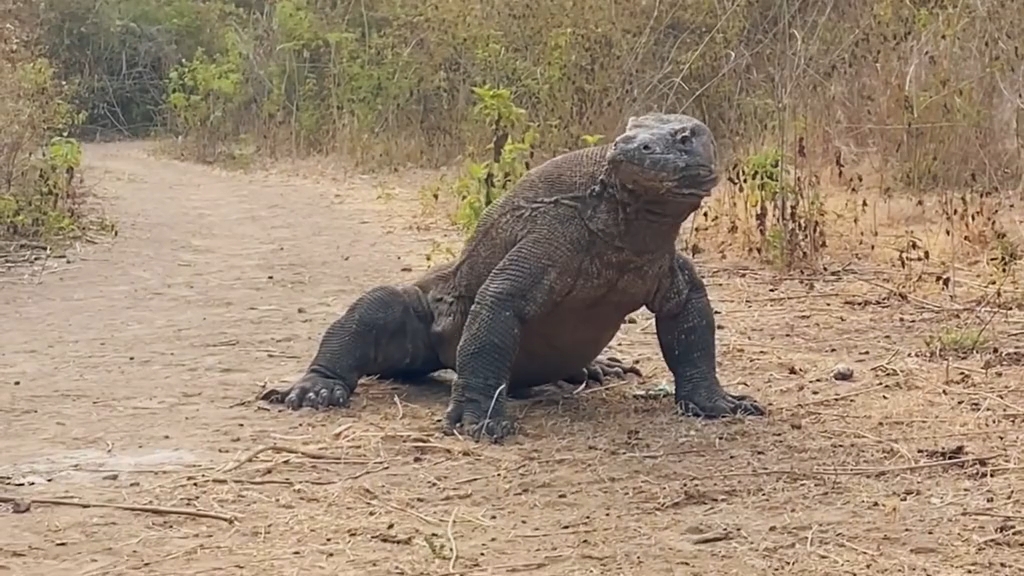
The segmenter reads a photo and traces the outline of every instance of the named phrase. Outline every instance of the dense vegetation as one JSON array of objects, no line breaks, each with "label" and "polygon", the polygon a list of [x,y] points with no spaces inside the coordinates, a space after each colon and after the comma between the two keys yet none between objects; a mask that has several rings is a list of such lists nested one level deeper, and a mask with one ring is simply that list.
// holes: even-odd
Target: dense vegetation
[{"label": "dense vegetation", "polygon": [[[468,231],[482,208],[539,157],[599,141],[621,128],[627,116],[650,110],[685,111],[705,119],[718,134],[738,190],[731,211],[705,214],[704,221],[749,231],[749,249],[782,264],[813,261],[826,240],[828,201],[820,195],[826,187],[856,196],[870,187],[882,194],[943,192],[947,209],[982,214],[1005,244],[1008,235],[976,199],[1021,187],[1024,120],[1024,13],[1013,0],[872,0],[865,2],[789,0],[577,0],[512,2],[452,0],[52,0],[11,6],[21,39],[5,39],[2,109],[0,217],[7,234],[25,234],[38,224],[34,197],[65,194],[50,176],[78,162],[74,137],[144,136],[154,132],[174,135],[181,155],[198,161],[336,153],[368,166],[443,165],[468,155],[471,159],[460,178],[441,187],[459,196],[457,218]],[[866,203],[846,201],[849,219],[865,216]],[[877,178],[866,183],[860,170],[867,166]]]}]

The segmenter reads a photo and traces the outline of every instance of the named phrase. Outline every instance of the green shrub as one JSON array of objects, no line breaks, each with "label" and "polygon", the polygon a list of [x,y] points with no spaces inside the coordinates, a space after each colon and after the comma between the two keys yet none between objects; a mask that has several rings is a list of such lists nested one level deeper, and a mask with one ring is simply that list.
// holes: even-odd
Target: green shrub
[{"label": "green shrub", "polygon": [[77,231],[80,220],[81,199],[75,186],[75,172],[81,164],[82,148],[78,141],[65,135],[85,116],[69,104],[71,89],[56,80],[53,68],[45,58],[12,57],[0,60],[0,159],[0,237],[7,239],[39,238],[47,240],[64,236]]}]

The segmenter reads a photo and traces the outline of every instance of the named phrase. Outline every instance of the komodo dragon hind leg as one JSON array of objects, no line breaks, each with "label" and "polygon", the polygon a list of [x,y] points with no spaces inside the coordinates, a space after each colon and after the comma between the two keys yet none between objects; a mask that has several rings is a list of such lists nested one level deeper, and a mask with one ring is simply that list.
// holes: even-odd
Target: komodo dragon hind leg
[{"label": "komodo dragon hind leg", "polygon": [[347,405],[361,377],[371,375],[411,377],[424,376],[442,368],[431,340],[429,331],[433,316],[421,291],[415,287],[378,286],[363,294],[337,319],[328,327],[321,340],[318,352],[304,375],[288,389],[268,389],[259,398],[272,403],[282,403],[292,410],[304,407],[322,408]]},{"label": "komodo dragon hind leg", "polygon": [[627,374],[632,374],[642,378],[643,374],[638,367],[631,363],[627,364],[614,356],[600,356],[577,374],[562,379],[567,383],[574,385],[582,385],[592,382],[602,385],[612,378],[625,379]]},{"label": "komodo dragon hind leg", "polygon": [[[618,358],[609,356],[610,357],[599,357],[577,373],[566,377],[551,384],[566,384],[578,387],[577,389],[585,388],[592,383],[602,385],[612,378],[625,379],[627,374],[632,374],[642,378],[642,373],[638,367],[632,364],[627,364]],[[534,397],[534,388],[509,388],[508,393],[509,398],[520,400]]]}]

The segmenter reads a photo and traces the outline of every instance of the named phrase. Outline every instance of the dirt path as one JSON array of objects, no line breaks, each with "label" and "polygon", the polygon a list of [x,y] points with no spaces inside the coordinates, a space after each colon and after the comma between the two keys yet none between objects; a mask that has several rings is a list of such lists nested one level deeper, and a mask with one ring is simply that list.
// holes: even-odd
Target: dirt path
[{"label": "dirt path", "polygon": [[[5,379],[23,382],[17,389],[6,389],[17,435],[45,439],[55,449],[98,447],[120,434],[136,445],[179,448],[185,440],[194,448],[208,443],[211,423],[220,434],[248,418],[226,406],[259,390],[260,374],[282,376],[302,369],[323,324],[369,283],[403,277],[404,254],[422,264],[424,250],[407,234],[385,235],[392,213],[377,201],[370,183],[356,183],[341,189],[284,178],[253,177],[216,173],[204,167],[149,158],[138,143],[90,147],[90,179],[99,180],[100,194],[109,196],[108,208],[120,223],[120,235],[109,250],[91,250],[83,259],[44,279],[43,285],[7,286],[3,288],[5,329],[0,336]],[[0,451],[23,458],[36,450],[5,434],[0,440]],[[52,424],[80,411],[91,405],[92,417],[54,429]],[[140,418],[159,417],[161,426],[139,426]],[[271,355],[295,354],[298,358],[267,358]],[[199,418],[204,426],[189,424]]]},{"label": "dirt path", "polygon": [[[263,385],[289,381],[303,370],[324,328],[357,294],[374,284],[409,278],[424,268],[431,237],[414,231],[415,191],[408,185],[383,202],[371,179],[352,178],[340,184],[264,174],[241,175],[148,157],[140,144],[90,146],[88,168],[121,232],[112,246],[89,248],[38,283],[0,283],[0,484],[4,493],[205,509],[239,516],[237,523],[105,509],[37,505],[18,516],[0,507],[0,574],[449,574],[451,541],[457,543],[456,574],[741,574],[906,573],[910,574],[1019,573],[1019,553],[977,540],[997,534],[998,521],[964,520],[962,511],[1024,508],[1014,495],[1012,466],[1022,435],[1004,415],[1021,398],[1005,397],[999,414],[938,395],[941,365],[910,361],[891,372],[885,360],[917,345],[919,318],[907,316],[896,333],[873,313],[851,308],[839,324],[825,303],[794,313],[785,302],[741,303],[736,296],[764,280],[709,275],[722,315],[722,362],[730,388],[755,394],[779,412],[767,421],[698,423],[673,417],[667,402],[632,398],[633,384],[574,398],[554,393],[515,405],[527,428],[522,438],[503,448],[464,442],[437,433],[446,390],[370,383],[361,387],[351,411],[297,414],[265,409],[251,401]],[[968,465],[826,476],[811,467],[900,467],[925,458],[915,450],[965,444],[969,455],[997,455],[1007,471],[991,477]],[[641,362],[652,381],[663,375],[652,330],[644,321],[625,330],[616,345]],[[300,447],[330,459],[266,452],[230,471],[214,470],[264,443]],[[859,377],[845,389],[813,379],[843,357],[853,363]],[[848,400],[818,406],[818,398],[860,391]],[[1007,368],[1000,383],[1021,379],[1020,368]],[[810,400],[815,408],[791,407]]]}]

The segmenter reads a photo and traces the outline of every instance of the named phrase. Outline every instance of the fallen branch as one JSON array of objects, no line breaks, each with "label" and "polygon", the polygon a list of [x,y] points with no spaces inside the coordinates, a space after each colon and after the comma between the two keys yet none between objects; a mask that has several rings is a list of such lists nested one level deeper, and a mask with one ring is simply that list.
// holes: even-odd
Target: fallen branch
[{"label": "fallen branch", "polygon": [[[890,473],[911,471],[932,468],[950,466],[972,462],[985,462],[999,457],[1003,454],[985,456],[969,457],[898,466],[871,468],[823,469],[800,470],[796,469],[775,469],[727,472],[704,476],[695,476],[694,479],[707,480],[728,477],[749,477],[779,475],[806,476],[866,476]],[[677,499],[662,506],[666,507],[676,503],[682,499]]]},{"label": "fallen branch", "polygon": [[822,475],[870,475],[918,470],[939,467],[951,466],[971,462],[982,462],[994,459],[1002,455],[1000,454],[975,457],[967,457],[956,459],[944,460],[908,465],[874,468],[835,470],[831,471],[827,470],[815,470],[814,473]]},{"label": "fallen branch", "polygon": [[702,535],[696,537],[691,540],[691,543],[696,545],[714,543],[725,541],[731,539],[732,535],[728,532],[723,531],[719,532],[715,532]]},{"label": "fallen branch", "polygon": [[461,570],[454,572],[450,572],[450,576],[466,576],[474,574],[491,573],[501,570],[508,572],[515,572],[540,569],[550,565],[550,561],[542,561],[531,561],[501,564],[490,566],[484,566],[468,569]]},{"label": "fallen branch", "polygon": [[226,465],[217,471],[225,473],[235,470],[254,459],[261,454],[268,452],[277,452],[293,454],[304,456],[312,459],[357,464],[369,464],[374,461],[363,459],[345,459],[329,454],[293,447],[278,445],[264,445],[256,448],[237,461]]},{"label": "fallen branch", "polygon": [[597,529],[590,527],[585,527],[581,528],[577,528],[544,532],[526,533],[518,534],[513,531],[509,536],[509,538],[515,537],[522,538],[549,538],[559,536],[574,535],[593,532]]},{"label": "fallen branch", "polygon": [[257,478],[253,479],[218,476],[197,476],[189,478],[190,483],[210,482],[215,483],[253,485],[300,485],[304,484],[313,485],[332,485],[346,482],[357,479],[369,474],[379,472],[389,468],[388,463],[375,467],[370,467],[355,473],[342,477],[330,479],[298,479],[276,478]]},{"label": "fallen branch", "polygon": [[458,508],[457,506],[453,510],[447,525],[447,534],[451,549],[451,555],[449,565],[449,573],[455,573],[455,564],[458,558],[458,552],[456,543],[453,532],[453,526]]},{"label": "fallen branch", "polygon": [[444,524],[443,521],[432,518],[410,509],[386,502],[378,500],[372,500],[357,494],[353,495],[359,499],[370,505],[382,507],[405,513],[413,516],[428,524],[436,526]]},{"label": "fallen branch", "polygon": [[1024,520],[1024,515],[1011,514],[991,512],[981,511],[966,511],[961,514],[967,516],[989,517],[1002,519],[1017,520]]},{"label": "fallen branch", "polygon": [[69,500],[48,498],[20,498],[12,496],[0,495],[0,503],[11,503],[20,502],[44,504],[59,506],[70,506],[82,508],[107,508],[164,515],[177,515],[221,520],[233,524],[237,519],[231,515],[199,510],[155,506],[111,503]]},{"label": "fallen branch", "polygon": [[977,540],[977,545],[984,545],[988,543],[1019,534],[1024,533],[1024,526],[1020,526],[988,537]]},{"label": "fallen branch", "polygon": [[804,402],[800,402],[786,406],[782,406],[776,409],[780,410],[797,408],[815,405],[837,400],[845,399],[885,388],[890,385],[886,383],[843,394],[835,395]]}]

